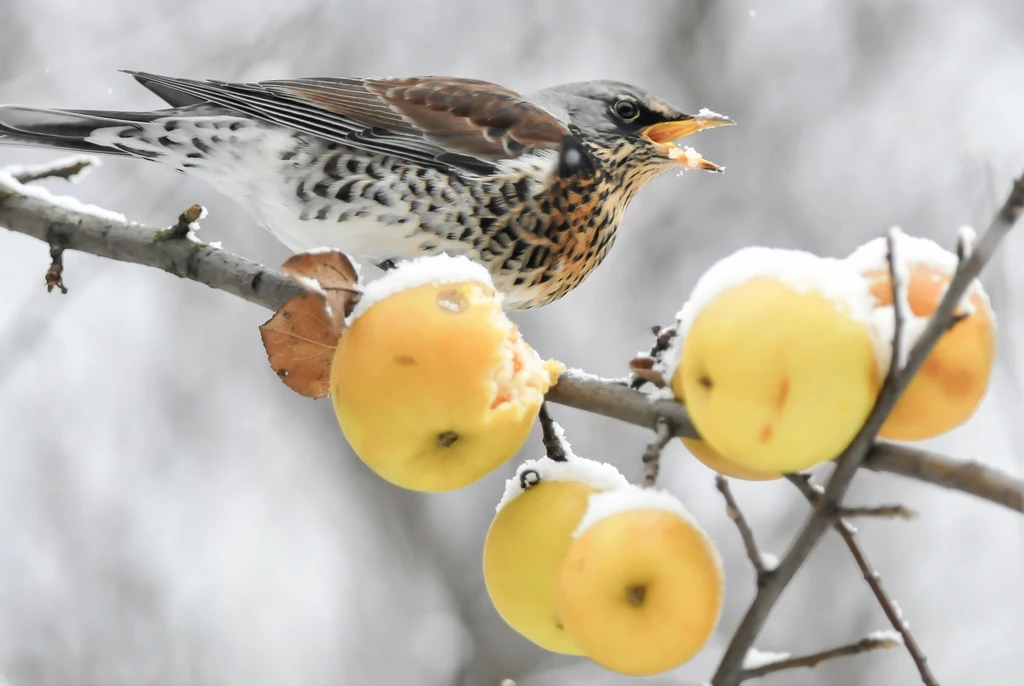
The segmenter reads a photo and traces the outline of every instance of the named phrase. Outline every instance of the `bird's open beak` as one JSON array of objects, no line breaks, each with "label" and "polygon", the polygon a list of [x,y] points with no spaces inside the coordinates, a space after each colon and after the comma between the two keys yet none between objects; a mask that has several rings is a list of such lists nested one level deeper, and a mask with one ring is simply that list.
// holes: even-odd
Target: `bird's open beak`
[{"label": "bird's open beak", "polygon": [[679,147],[674,141],[705,129],[735,124],[731,119],[703,109],[698,115],[686,117],[682,119],[654,124],[643,130],[643,135],[658,147],[665,157],[678,161],[687,168],[702,169],[710,171],[721,172],[724,168],[704,158],[690,147]]}]

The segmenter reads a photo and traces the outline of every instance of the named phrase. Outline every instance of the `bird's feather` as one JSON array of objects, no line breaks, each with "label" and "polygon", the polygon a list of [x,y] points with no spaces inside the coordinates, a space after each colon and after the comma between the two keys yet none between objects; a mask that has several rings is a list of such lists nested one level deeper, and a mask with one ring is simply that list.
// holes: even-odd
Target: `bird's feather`
[{"label": "bird's feather", "polygon": [[508,89],[485,81],[439,77],[421,77],[396,79],[312,78],[241,83],[183,79],[136,72],[127,72],[169,103],[203,101],[250,116],[371,152],[392,155],[408,162],[473,174],[493,174],[499,162],[541,150],[559,150],[569,133],[567,126],[544,109]]}]

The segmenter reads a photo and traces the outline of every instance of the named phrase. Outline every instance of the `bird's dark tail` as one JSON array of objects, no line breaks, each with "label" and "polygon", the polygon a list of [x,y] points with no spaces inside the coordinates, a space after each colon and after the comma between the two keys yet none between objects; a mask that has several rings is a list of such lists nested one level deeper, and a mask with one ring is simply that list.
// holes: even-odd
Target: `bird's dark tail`
[{"label": "bird's dark tail", "polygon": [[91,140],[96,131],[111,127],[134,129],[140,129],[141,125],[161,116],[166,116],[167,112],[119,112],[49,109],[18,105],[0,105],[0,144],[55,148],[83,152],[117,155],[127,155],[132,153],[109,143],[100,144]]}]

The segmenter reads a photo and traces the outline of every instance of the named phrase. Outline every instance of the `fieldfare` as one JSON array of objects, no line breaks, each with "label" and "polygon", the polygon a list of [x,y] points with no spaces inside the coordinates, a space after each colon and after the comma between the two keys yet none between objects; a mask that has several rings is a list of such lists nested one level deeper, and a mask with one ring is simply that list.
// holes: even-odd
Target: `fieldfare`
[{"label": "fieldfare", "polygon": [[13,105],[0,106],[0,143],[26,144],[147,159],[204,181],[244,206],[294,252],[326,246],[385,267],[397,261],[435,253],[463,254],[487,266],[509,309],[525,309],[553,302],[580,284],[604,258],[613,243],[625,207],[642,186],[665,171],[687,167],[721,172],[721,168],[673,141],[703,129],[733,122],[708,110],[690,116],[635,86],[610,80],[562,84],[526,96],[486,81],[444,77],[385,78],[308,78],[242,83],[182,79],[127,71],[172,108],[148,112],[61,110]]}]

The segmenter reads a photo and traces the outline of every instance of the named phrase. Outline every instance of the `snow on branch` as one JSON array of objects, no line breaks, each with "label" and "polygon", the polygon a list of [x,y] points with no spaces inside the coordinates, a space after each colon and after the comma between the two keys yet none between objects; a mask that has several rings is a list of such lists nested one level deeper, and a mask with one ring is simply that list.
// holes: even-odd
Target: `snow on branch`
[{"label": "snow on branch", "polygon": [[[125,262],[147,266],[221,290],[273,311],[303,290],[276,271],[232,253],[162,227],[153,228],[127,221],[123,216],[22,184],[6,170],[0,170],[0,227],[39,239],[58,251],[74,250]],[[979,461],[954,459],[930,451],[877,441],[860,467],[899,475],[966,493],[1024,514],[1024,481]],[[576,370],[565,371],[546,396],[547,401],[656,430],[665,423],[671,436],[698,437],[683,405],[672,400],[651,397],[629,387],[629,381],[604,379]],[[49,170],[64,170],[81,162],[78,157],[49,164]],[[46,178],[41,169],[32,168],[31,179]],[[984,240],[971,255],[973,260],[984,247]]]},{"label": "snow on branch", "polygon": [[[854,476],[867,460],[877,439],[878,432],[914,375],[921,367],[939,338],[954,324],[954,313],[962,297],[1024,212],[1024,176],[1014,181],[1006,200],[972,250],[961,249],[957,266],[952,279],[931,318],[904,360],[892,363],[872,412],[851,443],[836,460],[836,466],[821,494],[816,499],[812,513],[793,540],[778,567],[766,576],[731,640],[711,682],[712,686],[736,686],[746,678],[743,665],[744,657],[753,645],[775,606],[824,533],[831,525]],[[897,238],[890,234],[887,255],[894,300],[898,298],[901,269],[894,247]],[[893,341],[895,359],[903,339],[903,319],[897,315]],[[929,672],[921,669],[922,678],[925,684],[935,684]]]}]

